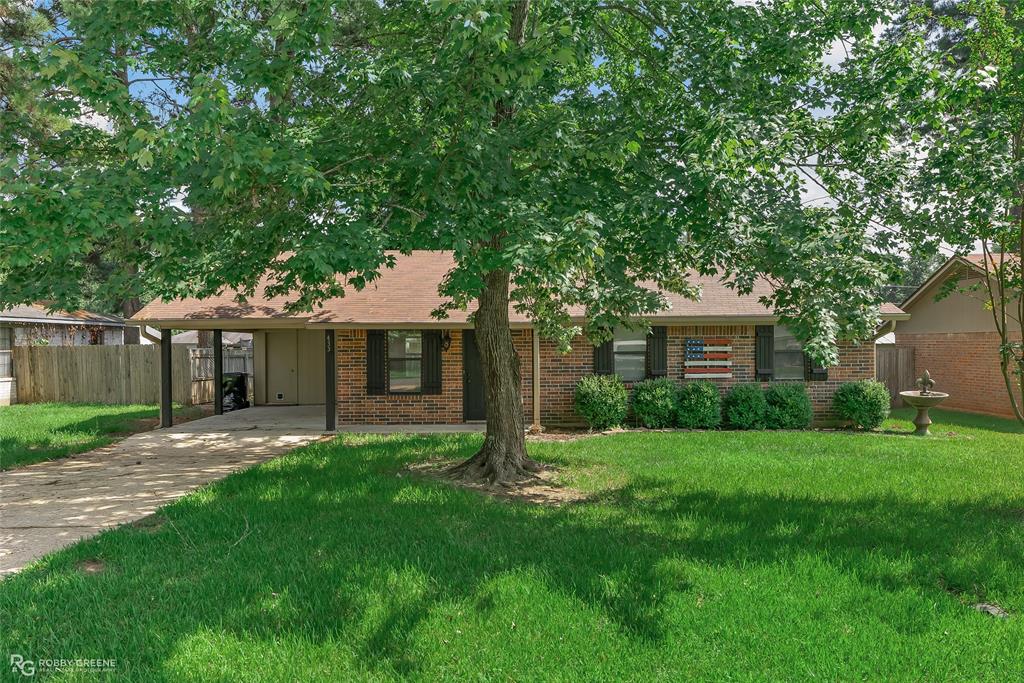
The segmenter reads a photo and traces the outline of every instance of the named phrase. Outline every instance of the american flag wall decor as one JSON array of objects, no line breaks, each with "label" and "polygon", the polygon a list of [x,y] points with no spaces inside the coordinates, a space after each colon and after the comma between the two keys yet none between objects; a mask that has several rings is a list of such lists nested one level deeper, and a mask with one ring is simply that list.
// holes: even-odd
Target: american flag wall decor
[{"label": "american flag wall decor", "polygon": [[684,377],[690,379],[723,379],[732,377],[731,339],[725,338],[685,338],[685,347]]}]

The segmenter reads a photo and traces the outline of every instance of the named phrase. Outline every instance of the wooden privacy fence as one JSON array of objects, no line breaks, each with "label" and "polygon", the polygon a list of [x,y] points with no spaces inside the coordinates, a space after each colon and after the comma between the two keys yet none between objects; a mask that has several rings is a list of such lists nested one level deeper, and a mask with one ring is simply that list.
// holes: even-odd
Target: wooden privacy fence
[{"label": "wooden privacy fence", "polygon": [[[192,387],[192,403],[197,405],[201,404],[212,403],[214,398],[214,361],[212,348],[192,348],[190,352],[190,360]],[[222,353],[223,373],[243,373],[247,375],[247,388],[251,396],[253,390],[254,369],[253,358],[253,350],[246,348],[224,348]]]},{"label": "wooden privacy fence", "polygon": [[876,379],[885,384],[890,394],[892,407],[902,407],[903,402],[898,392],[915,388],[914,363],[914,348],[888,344],[876,344]]},{"label": "wooden privacy fence", "polygon": [[[160,399],[160,348],[155,345],[127,345],[123,346],[78,346],[64,347],[26,346],[13,348],[14,372],[17,385],[17,399],[19,403],[52,402],[120,404],[158,404]],[[182,404],[192,404],[192,381],[189,351],[186,347],[172,347],[172,400]]]}]

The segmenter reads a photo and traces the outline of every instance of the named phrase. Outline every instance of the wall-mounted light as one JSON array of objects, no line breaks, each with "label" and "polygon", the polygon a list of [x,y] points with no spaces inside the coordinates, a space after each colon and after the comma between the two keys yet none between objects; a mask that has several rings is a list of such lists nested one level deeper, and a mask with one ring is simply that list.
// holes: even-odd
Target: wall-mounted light
[{"label": "wall-mounted light", "polygon": [[444,330],[442,337],[442,349],[445,353],[450,349],[452,342],[452,338],[450,333],[448,330]]}]

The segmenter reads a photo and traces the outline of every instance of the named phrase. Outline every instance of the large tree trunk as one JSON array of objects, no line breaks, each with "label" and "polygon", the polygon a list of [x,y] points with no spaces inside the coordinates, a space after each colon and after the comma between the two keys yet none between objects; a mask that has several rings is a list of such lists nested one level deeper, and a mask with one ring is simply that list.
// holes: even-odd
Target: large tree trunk
[{"label": "large tree trunk", "polygon": [[479,298],[479,308],[474,317],[475,339],[479,350],[484,377],[487,418],[485,440],[479,451],[471,458],[452,469],[453,474],[466,480],[508,485],[532,477],[532,473],[541,469],[540,465],[527,457],[525,447],[525,425],[521,389],[520,360],[514,346],[509,323],[509,273],[503,269],[486,274],[484,288]]}]

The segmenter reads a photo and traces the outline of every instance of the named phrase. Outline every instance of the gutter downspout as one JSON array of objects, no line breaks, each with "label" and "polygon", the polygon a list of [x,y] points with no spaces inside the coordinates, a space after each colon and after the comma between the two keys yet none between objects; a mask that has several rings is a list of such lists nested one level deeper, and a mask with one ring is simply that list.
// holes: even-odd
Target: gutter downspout
[{"label": "gutter downspout", "polygon": [[155,336],[148,332],[148,325],[140,324],[139,327],[140,331],[140,335],[148,340],[155,345],[159,345],[161,341],[160,337]]},{"label": "gutter downspout", "polygon": [[881,337],[894,331],[896,326],[896,320],[889,320],[876,331],[874,337],[872,338],[872,342],[876,342]]}]

